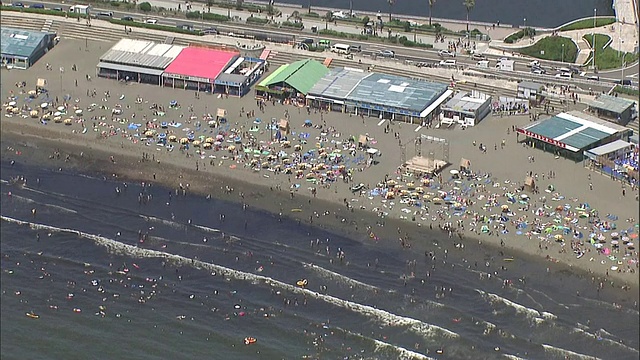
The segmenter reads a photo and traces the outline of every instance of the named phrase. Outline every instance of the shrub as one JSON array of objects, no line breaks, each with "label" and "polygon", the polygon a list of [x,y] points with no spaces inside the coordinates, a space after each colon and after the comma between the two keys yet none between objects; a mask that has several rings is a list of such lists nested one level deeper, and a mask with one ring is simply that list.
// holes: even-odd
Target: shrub
[{"label": "shrub", "polygon": [[532,37],[536,35],[536,33],[535,29],[531,28],[526,28],[510,35],[506,38],[504,40],[505,43],[509,43],[509,44],[513,43],[522,38],[526,36]]},{"label": "shrub", "polygon": [[202,35],[201,31],[189,30],[180,28],[173,26],[162,25],[156,24],[150,24],[137,22],[125,21],[117,19],[111,19],[110,22],[117,25],[124,25],[130,27],[142,28],[158,30],[170,32],[186,34],[193,35]]},{"label": "shrub", "polygon": [[285,21],[279,24],[283,27],[286,27],[298,29],[302,29],[303,27],[303,23],[299,22],[295,22]]},{"label": "shrub", "polygon": [[196,11],[194,12],[187,12],[186,14],[186,18],[189,19],[201,19],[219,22],[225,22],[229,21],[229,18],[225,15],[218,14],[214,13],[207,13],[209,12],[201,13],[200,11]]},{"label": "shrub", "polygon": [[251,16],[246,19],[246,23],[251,24],[265,25],[266,24],[270,21],[269,20],[264,18],[256,17]]},{"label": "shrub", "polygon": [[139,9],[144,12],[150,12],[152,9],[152,7],[150,3],[148,2],[143,2],[138,5],[138,7]]}]

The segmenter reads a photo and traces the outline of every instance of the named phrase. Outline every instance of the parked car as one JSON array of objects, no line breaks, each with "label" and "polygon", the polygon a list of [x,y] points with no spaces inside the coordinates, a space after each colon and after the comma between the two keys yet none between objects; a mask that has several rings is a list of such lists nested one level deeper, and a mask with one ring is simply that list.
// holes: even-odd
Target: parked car
[{"label": "parked car", "polygon": [[395,52],[391,50],[381,50],[380,52],[379,50],[378,56],[388,58],[394,58],[395,56]]},{"label": "parked car", "polygon": [[456,66],[456,60],[452,59],[446,59],[448,60],[444,60],[440,61],[439,66],[445,66],[443,67],[452,66]]},{"label": "parked car", "polygon": [[30,8],[39,9],[43,9],[46,7],[42,4],[33,4],[29,6]]},{"label": "parked car", "polygon": [[301,41],[302,44],[312,45],[314,43],[314,39],[310,38],[306,38],[302,40]]},{"label": "parked car", "polygon": [[629,79],[624,79],[622,80],[617,80],[613,83],[620,85],[626,86],[630,86],[632,85],[632,81]]},{"label": "parked car", "polygon": [[546,70],[542,69],[544,68],[533,68],[531,69],[531,73],[540,75],[545,74],[546,74]]},{"label": "parked car", "polygon": [[55,7],[50,10],[54,11],[64,11],[62,7]]},{"label": "parked car", "polygon": [[592,76],[588,76],[587,79],[588,80],[595,81],[599,81],[599,76],[595,75],[590,75]]},{"label": "parked car", "polygon": [[178,24],[176,27],[179,29],[183,30],[187,30],[192,31],[194,30],[193,25],[187,24]]},{"label": "parked car", "polygon": [[24,4],[20,2],[19,2],[12,3],[12,6],[15,7],[20,7],[24,8]]},{"label": "parked car", "polygon": [[127,21],[132,22],[135,20],[130,16],[126,16],[121,18],[122,21]]},{"label": "parked car", "polygon": [[149,24],[157,24],[158,20],[156,19],[148,19],[144,21],[146,22],[144,23]]},{"label": "parked car", "polygon": [[534,60],[530,62],[526,65],[529,67],[538,67],[538,69],[541,65],[539,61],[538,60]]},{"label": "parked car", "polygon": [[438,51],[438,55],[441,57],[455,57],[455,53],[448,50],[443,49]]},{"label": "parked car", "polygon": [[350,47],[350,51],[353,52],[362,52],[362,46],[360,45],[351,45]]},{"label": "parked car", "polygon": [[217,35],[219,33],[217,29],[213,27],[209,27],[202,30],[202,33],[205,35]]},{"label": "parked car", "polygon": [[487,57],[481,54],[473,54],[472,56],[472,60],[477,61],[486,61],[487,59]]}]

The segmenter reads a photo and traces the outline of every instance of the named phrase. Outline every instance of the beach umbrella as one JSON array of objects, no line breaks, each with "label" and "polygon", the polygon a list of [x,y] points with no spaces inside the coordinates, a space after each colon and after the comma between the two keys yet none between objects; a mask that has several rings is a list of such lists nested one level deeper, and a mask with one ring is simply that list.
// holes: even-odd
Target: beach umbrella
[{"label": "beach umbrella", "polygon": [[192,133],[191,133],[187,135],[187,139],[190,141],[196,140],[195,139],[195,135]]},{"label": "beach umbrella", "polygon": [[231,145],[227,148],[229,152],[230,151],[234,151],[236,148],[236,146],[232,145]]},{"label": "beach umbrella", "polygon": [[194,140],[196,141],[192,141],[194,142],[192,143],[194,147],[199,147],[201,143],[199,140]]},{"label": "beach umbrella", "polygon": [[216,139],[221,141],[224,140],[224,136],[222,134],[218,134],[217,136],[216,134]]},{"label": "beach umbrella", "polygon": [[613,239],[617,239],[619,236],[620,235],[616,232],[612,232],[610,235]]},{"label": "beach umbrella", "polygon": [[187,138],[181,138],[180,141],[181,144],[187,144],[189,141],[189,139]]},{"label": "beach umbrella", "polygon": [[34,90],[29,90],[27,94],[32,97],[33,96],[34,96],[38,93]]},{"label": "beach umbrella", "polygon": [[172,142],[176,142],[177,140],[177,136],[173,135],[170,135],[168,138],[169,141]]},{"label": "beach umbrella", "polygon": [[147,130],[144,134],[145,136],[149,138],[154,136],[154,132],[151,130]]},{"label": "beach umbrella", "polygon": [[554,239],[558,242],[564,241],[563,240],[563,235],[559,234],[556,234],[554,237]]},{"label": "beach umbrella", "polygon": [[43,110],[44,109],[48,108],[49,104],[46,102],[44,102],[40,104],[40,106]]},{"label": "beach umbrella", "polygon": [[11,113],[13,111],[13,107],[11,106],[7,106],[5,109],[5,110],[7,113]]},{"label": "beach umbrella", "polygon": [[204,147],[202,148],[209,149],[212,147],[212,144],[208,142],[204,142],[202,146]]},{"label": "beach umbrella", "polygon": [[33,118],[37,118],[39,116],[39,112],[36,110],[31,110],[30,112],[30,116]]},{"label": "beach umbrella", "polygon": [[157,135],[159,136],[158,137],[161,139],[166,139],[167,136],[166,133],[161,133]]},{"label": "beach umbrella", "polygon": [[210,144],[214,143],[215,140],[211,137],[207,137],[205,140],[205,142],[210,143]]},{"label": "beach umbrella", "polygon": [[17,103],[16,101],[10,101],[8,104],[9,106],[14,107],[18,104]]},{"label": "beach umbrella", "polygon": [[19,114],[21,110],[19,109],[21,108],[14,107],[11,112],[14,114]]},{"label": "beach umbrella", "polygon": [[484,233],[488,233],[489,231],[489,227],[487,225],[483,225],[481,228],[481,232]]},{"label": "beach umbrella", "polygon": [[62,118],[59,116],[57,116],[53,118],[53,121],[56,123],[60,123],[62,122]]},{"label": "beach umbrella", "polygon": [[76,111],[75,109],[75,114],[77,115],[81,115],[83,112],[83,110],[81,109],[77,109]]},{"label": "beach umbrella", "polygon": [[66,109],[64,106],[58,106],[57,109],[57,111],[63,112],[67,110]]},{"label": "beach umbrella", "polygon": [[64,124],[67,125],[72,125],[72,120],[68,118],[64,120]]}]

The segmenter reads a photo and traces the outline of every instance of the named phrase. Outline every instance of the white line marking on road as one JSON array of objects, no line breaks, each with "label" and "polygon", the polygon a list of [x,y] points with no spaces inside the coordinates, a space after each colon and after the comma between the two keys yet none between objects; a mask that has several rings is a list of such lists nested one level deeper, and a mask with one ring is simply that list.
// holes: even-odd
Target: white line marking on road
[{"label": "white line marking on road", "polygon": [[380,126],[387,120],[385,119],[381,120],[377,125],[378,126]]}]

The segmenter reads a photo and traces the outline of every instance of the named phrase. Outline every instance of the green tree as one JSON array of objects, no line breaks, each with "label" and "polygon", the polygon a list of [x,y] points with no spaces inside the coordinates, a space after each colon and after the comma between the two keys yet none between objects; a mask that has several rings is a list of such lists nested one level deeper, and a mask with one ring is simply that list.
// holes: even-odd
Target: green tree
[{"label": "green tree", "polygon": [[463,3],[464,7],[465,6],[467,14],[467,24],[466,28],[468,34],[469,32],[469,15],[470,11],[474,8],[475,4],[475,0],[464,0]]},{"label": "green tree", "polygon": [[299,11],[296,10],[292,12],[292,13],[287,20],[293,19],[295,21],[293,22],[298,22],[300,18],[300,14]]},{"label": "green tree", "polygon": [[152,9],[152,7],[150,3],[148,2],[143,2],[139,4],[139,9],[144,12],[150,12]]},{"label": "green tree", "polygon": [[324,17],[325,17],[325,29],[329,30],[328,29],[328,23],[332,21],[333,19],[333,13],[331,11],[327,11]]},{"label": "green tree", "polygon": [[433,25],[432,24],[432,8],[433,6],[436,2],[436,0],[428,0],[429,8],[429,26]]}]

